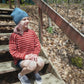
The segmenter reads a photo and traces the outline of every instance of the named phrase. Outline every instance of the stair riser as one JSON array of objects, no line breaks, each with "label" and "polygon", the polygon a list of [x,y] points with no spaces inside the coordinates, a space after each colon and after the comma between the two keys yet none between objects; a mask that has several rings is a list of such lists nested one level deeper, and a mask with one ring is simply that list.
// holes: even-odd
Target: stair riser
[{"label": "stair riser", "polygon": [[1,39],[0,41],[0,45],[5,45],[9,44],[9,40],[8,39],[3,41]]},{"label": "stair riser", "polygon": [[0,53],[0,62],[5,62],[6,61],[13,60],[12,56],[10,54],[8,51],[3,51],[1,52]]},{"label": "stair riser", "polygon": [[0,24],[0,27],[5,27],[3,28],[8,27],[13,27],[13,28],[17,25],[13,24]]},{"label": "stair riser", "polygon": [[8,16],[4,16],[6,17],[0,15],[0,20],[4,20],[11,21],[13,20],[12,17]]},{"label": "stair riser", "polygon": [[[20,71],[15,71],[17,72],[12,72],[4,74],[0,74],[0,84],[11,84],[15,83],[16,84],[15,82],[21,82],[18,80],[17,76],[19,72]],[[22,83],[20,83],[20,84],[21,84]]]},{"label": "stair riser", "polygon": [[0,33],[8,33],[13,32],[13,29],[12,28],[10,29],[5,28],[1,29],[0,27]]},{"label": "stair riser", "polygon": [[12,12],[7,12],[3,11],[5,12],[0,12],[0,15],[4,14],[5,15],[10,15],[11,13]]}]

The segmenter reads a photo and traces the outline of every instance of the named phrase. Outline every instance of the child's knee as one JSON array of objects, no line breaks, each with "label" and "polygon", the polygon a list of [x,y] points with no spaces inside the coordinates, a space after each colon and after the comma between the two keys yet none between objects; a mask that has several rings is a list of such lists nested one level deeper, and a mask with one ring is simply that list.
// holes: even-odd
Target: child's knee
[{"label": "child's knee", "polygon": [[36,69],[37,65],[35,61],[31,61],[27,68],[28,70],[33,71]]},{"label": "child's knee", "polygon": [[44,66],[44,62],[42,58],[39,57],[38,60],[37,64],[39,67],[43,67]]}]

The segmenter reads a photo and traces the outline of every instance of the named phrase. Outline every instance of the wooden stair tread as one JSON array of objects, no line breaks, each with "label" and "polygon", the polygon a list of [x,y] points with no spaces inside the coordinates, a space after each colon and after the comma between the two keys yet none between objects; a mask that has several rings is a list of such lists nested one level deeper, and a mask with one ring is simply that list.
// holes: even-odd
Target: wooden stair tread
[{"label": "wooden stair tread", "polygon": [[[42,76],[43,84],[63,84],[65,83],[61,80],[55,77],[52,73],[47,73],[49,74],[46,74]],[[34,84],[36,84],[35,82]]]},{"label": "wooden stair tread", "polygon": [[[0,45],[0,53],[2,53],[4,51],[5,52],[9,51],[9,45]],[[45,58],[46,57],[41,56],[41,58],[43,58],[45,63],[46,64],[50,62]],[[41,53],[39,54],[41,55]]]},{"label": "wooden stair tread", "polygon": [[[7,41],[9,41],[9,37],[10,37],[11,33],[0,33],[0,42],[1,40],[4,41],[6,40]],[[7,39],[8,39],[8,40],[7,40]]]},{"label": "wooden stair tread", "polygon": [[4,24],[5,23],[1,24],[0,22],[0,27],[5,27],[9,26],[12,27],[17,25],[13,23],[9,24],[6,23]]},{"label": "wooden stair tread", "polygon": [[0,15],[0,17],[5,18],[13,18],[9,15]]},{"label": "wooden stair tread", "polygon": [[0,53],[3,51],[9,51],[9,45],[0,45]]},{"label": "wooden stair tread", "polygon": [[19,82],[14,82],[16,83],[11,83],[14,84],[22,84]]},{"label": "wooden stair tread", "polygon": [[10,36],[12,34],[10,33],[0,33],[0,37],[3,36]]},{"label": "wooden stair tread", "polygon": [[[9,42],[9,40],[11,33],[0,33],[0,45],[8,45]],[[0,49],[1,49],[1,48]],[[1,50],[0,50],[1,51]]]},{"label": "wooden stair tread", "polygon": [[[0,74],[2,74],[14,71],[19,70],[17,69],[20,69],[15,66],[13,61],[8,61],[6,62],[1,62],[0,65]],[[43,57],[42,57],[45,63],[45,64],[49,63],[47,59]]]},{"label": "wooden stair tread", "polygon": [[13,61],[9,61],[7,62],[1,62],[0,65],[0,74],[6,73],[18,70],[19,69],[14,66],[12,66]]},{"label": "wooden stair tread", "polygon": [[12,13],[13,9],[7,8],[6,8],[0,8],[0,11],[11,11]]},{"label": "wooden stair tread", "polygon": [[[2,53],[3,51],[7,51],[5,52],[9,51],[9,45],[0,45],[0,53]],[[47,59],[46,61],[46,58],[42,56],[40,57],[43,58],[45,63],[47,63],[45,64],[49,63]]]},{"label": "wooden stair tread", "polygon": [[[61,80],[55,77],[52,73],[50,73],[40,76],[42,77],[42,81],[43,83],[41,84],[65,84],[64,81]],[[36,84],[37,83],[33,80],[31,80],[31,82],[32,84]],[[11,84],[21,84],[19,80],[18,82],[14,83]]]}]

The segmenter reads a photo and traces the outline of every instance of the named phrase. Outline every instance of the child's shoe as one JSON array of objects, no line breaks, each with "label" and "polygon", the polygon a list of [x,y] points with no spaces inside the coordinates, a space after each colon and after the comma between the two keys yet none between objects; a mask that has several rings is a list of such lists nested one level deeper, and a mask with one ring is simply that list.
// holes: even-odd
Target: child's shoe
[{"label": "child's shoe", "polygon": [[42,79],[39,73],[35,73],[35,82],[38,84],[42,84]]},{"label": "child's shoe", "polygon": [[26,75],[20,76],[22,75],[18,74],[18,79],[20,80],[21,84],[31,84],[29,79],[28,79]]}]

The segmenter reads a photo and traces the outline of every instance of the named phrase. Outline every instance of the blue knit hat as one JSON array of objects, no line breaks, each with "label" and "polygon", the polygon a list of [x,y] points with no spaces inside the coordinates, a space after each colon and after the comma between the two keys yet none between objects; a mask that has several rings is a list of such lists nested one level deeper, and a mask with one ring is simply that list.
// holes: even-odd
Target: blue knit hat
[{"label": "blue knit hat", "polygon": [[14,21],[16,24],[17,25],[24,17],[28,17],[28,14],[24,11],[19,8],[15,8],[11,14],[11,16],[12,16]]}]

